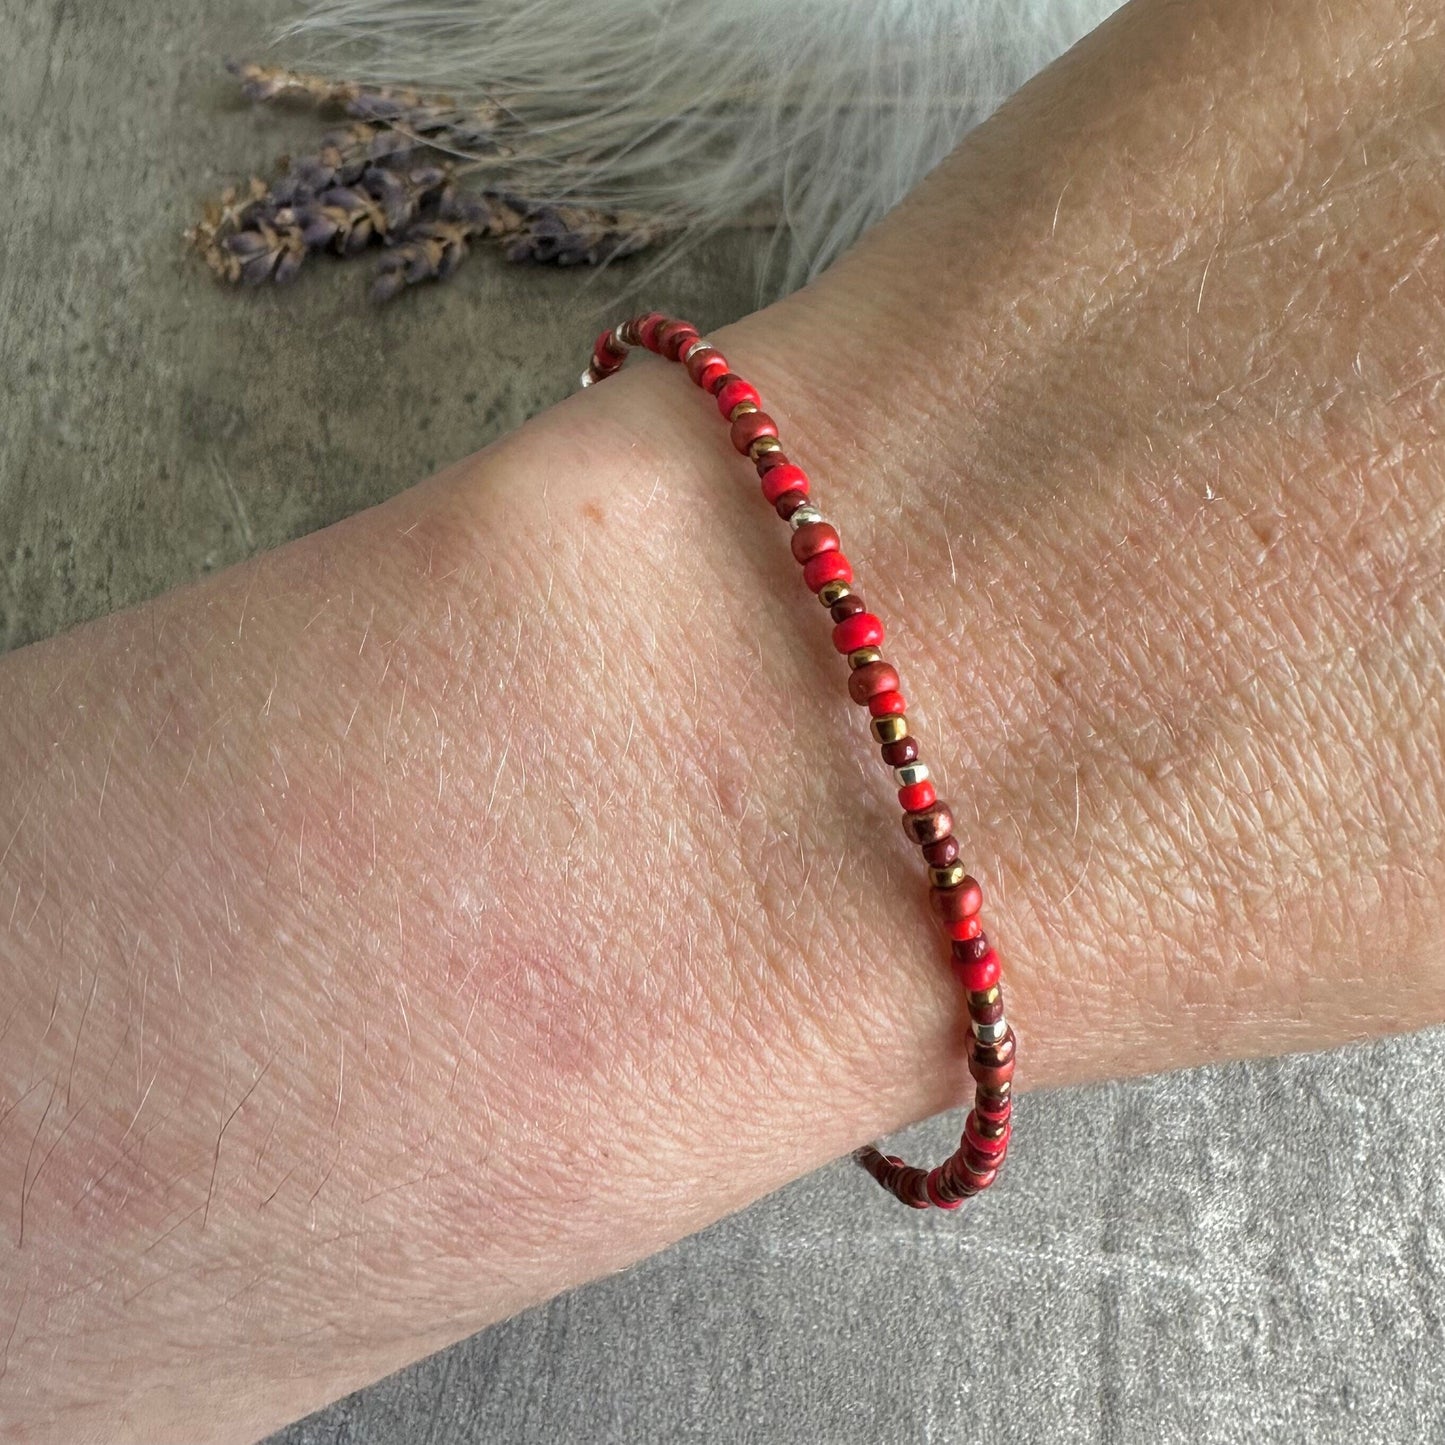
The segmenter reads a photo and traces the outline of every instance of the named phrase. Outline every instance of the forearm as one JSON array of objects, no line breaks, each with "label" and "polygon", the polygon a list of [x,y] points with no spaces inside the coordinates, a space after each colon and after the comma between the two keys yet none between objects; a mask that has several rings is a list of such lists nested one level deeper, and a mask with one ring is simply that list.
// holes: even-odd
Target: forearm
[{"label": "forearm", "polygon": [[[5,1023],[0,1161],[13,1211],[0,1331],[14,1321],[1,1396],[16,1419],[65,1410],[57,1438],[123,1434],[95,1364],[128,1378],[131,1434],[243,1438],[524,1304],[650,1251],[872,1135],[963,1097],[955,1001],[884,786],[783,541],[702,396],[646,363],[398,501],[180,594],[6,659],[0,874]],[[1428,386],[1438,318],[1398,281],[1418,273],[1427,298],[1445,291],[1423,218],[1386,220],[1361,185],[1336,237],[1394,224],[1390,266],[1360,266],[1344,323],[1373,367],[1362,379],[1314,343],[1333,332],[1308,211],[1268,245],[1235,229],[1215,252],[1194,234],[1179,196],[1117,212],[1111,125],[1128,135],[1126,56],[1159,57],[1174,40],[1161,7],[1044,80],[819,288],[725,333],[727,354],[764,387],[877,603],[1005,956],[1025,1087],[1333,1041],[1441,1017],[1440,490]],[[1166,235],[1185,237],[1116,266],[1118,235]],[[1202,161],[1193,212],[1224,224]],[[1236,227],[1257,214],[1252,191],[1230,202]],[[1220,39],[1197,65],[1228,74]],[[1269,328],[1288,311],[1310,344]]]}]

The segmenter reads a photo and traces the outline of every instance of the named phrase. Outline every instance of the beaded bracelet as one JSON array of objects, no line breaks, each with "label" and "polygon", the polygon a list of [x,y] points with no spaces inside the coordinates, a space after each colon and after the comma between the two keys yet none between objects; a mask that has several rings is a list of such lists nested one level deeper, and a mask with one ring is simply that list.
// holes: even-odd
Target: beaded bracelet
[{"label": "beaded bracelet", "polygon": [[732,445],[755,463],[765,498],[792,529],[791,547],[808,587],[830,611],[834,647],[849,660],[849,696],[871,714],[870,729],[896,782],[906,836],[920,846],[928,866],[931,908],[951,942],[951,964],[966,994],[972,1028],[966,1057],[977,1091],[957,1150],[943,1165],[924,1171],[867,1144],[853,1156],[882,1187],[913,1208],[955,1209],[993,1183],[1008,1151],[1016,1040],[1004,1016],[999,959],[980,926],[981,888],[962,866],[950,811],[938,796],[908,725],[898,672],[881,655],[884,626],[852,588],[853,573],[836,530],[809,500],[810,477],[783,454],[775,421],[762,408],[758,390],[731,371],[725,358],[688,322],[649,311],[599,336],[581,386],[591,386],[620,369],[630,348],[639,346],[685,366],[694,383],[714,396],[722,416],[730,422]]}]

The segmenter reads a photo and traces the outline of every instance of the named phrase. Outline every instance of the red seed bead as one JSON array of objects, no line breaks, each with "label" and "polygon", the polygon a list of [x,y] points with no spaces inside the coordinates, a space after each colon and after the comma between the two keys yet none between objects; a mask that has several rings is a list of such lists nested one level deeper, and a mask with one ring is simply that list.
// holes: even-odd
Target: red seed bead
[{"label": "red seed bead", "polygon": [[884,638],[884,627],[876,615],[865,611],[839,622],[833,629],[833,640],[836,650],[845,655],[866,646],[880,645]]},{"label": "red seed bead", "polygon": [[920,811],[929,807],[936,802],[936,791],[931,781],[926,780],[903,787],[898,790],[899,803],[905,811],[911,813]]},{"label": "red seed bead", "polygon": [[666,323],[656,333],[657,349],[658,353],[674,361],[678,360],[681,351],[698,339],[699,335],[695,327],[685,321],[674,320]]},{"label": "red seed bead", "polygon": [[733,409],[742,402],[749,402],[756,406],[760,404],[760,396],[754,387],[736,374],[730,372],[724,374],[721,385],[715,392],[719,411],[724,418],[730,420]]},{"label": "red seed bead", "polygon": [[[917,812],[906,813],[902,821],[905,833],[913,841],[922,845],[927,845],[952,834],[953,825],[952,815],[945,803],[937,802],[930,808]],[[957,957],[957,945],[953,951]]]},{"label": "red seed bead", "polygon": [[901,691],[895,690],[879,694],[870,699],[868,704],[870,713],[873,717],[890,716],[902,716],[906,711],[906,701]]},{"label": "red seed bead", "polygon": [[960,855],[960,847],[957,839],[950,834],[926,845],[923,850],[925,859],[930,866],[945,867],[957,861]]},{"label": "red seed bead", "polygon": [[982,891],[979,883],[968,874],[957,885],[946,888],[931,888],[930,899],[934,912],[942,921],[950,923],[978,914],[982,903]]},{"label": "red seed bead", "polygon": [[658,332],[670,319],[665,314],[654,311],[646,314],[637,325],[636,330],[639,341],[643,347],[654,352],[658,352]]},{"label": "red seed bead", "polygon": [[851,700],[860,705],[865,705],[871,697],[878,693],[897,689],[899,681],[897,672],[889,663],[878,661],[859,667],[850,674],[847,685]]},{"label": "red seed bead", "polygon": [[977,937],[982,930],[980,920],[976,914],[962,919],[946,923],[945,930],[950,938],[957,941],[965,941]]},{"label": "red seed bead", "polygon": [[796,561],[802,564],[819,555],[837,551],[841,545],[838,531],[829,523],[820,521],[805,524],[793,532],[791,540],[791,550]]},{"label": "red seed bead", "polygon": [[820,553],[806,562],[803,569],[804,582],[812,592],[816,593],[829,582],[836,581],[850,582],[854,579],[851,565],[841,551]]},{"label": "red seed bead", "polygon": [[763,437],[777,438],[777,427],[775,422],[767,413],[760,411],[741,414],[731,424],[731,439],[734,446],[739,452],[746,455],[754,442]]},{"label": "red seed bead", "polygon": [[954,958],[952,962],[955,974],[963,988],[970,992],[981,992],[992,987],[999,982],[1000,972],[998,957],[995,951],[990,950],[982,958],[967,962]]},{"label": "red seed bead", "polygon": [[804,493],[796,491],[789,491],[778,498],[775,504],[775,509],[780,517],[784,520],[789,519],[796,510],[807,502],[807,498]]},{"label": "red seed bead", "polygon": [[[800,466],[786,462],[764,470],[760,479],[764,496],[771,504],[787,491],[796,490],[805,495],[809,492],[810,482],[806,473]],[[764,454],[768,456],[777,454]]]}]

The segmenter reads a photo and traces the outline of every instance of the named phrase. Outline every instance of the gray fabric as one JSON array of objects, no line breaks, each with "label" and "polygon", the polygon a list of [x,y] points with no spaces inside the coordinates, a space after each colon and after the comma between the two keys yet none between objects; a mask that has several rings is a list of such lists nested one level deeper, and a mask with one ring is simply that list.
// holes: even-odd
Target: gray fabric
[{"label": "gray fabric", "polygon": [[[1445,1135],[1445,1036],[1439,1033],[1307,1059],[1214,1069],[1142,1083],[1024,1099],[1007,1179],[967,1223],[904,1212],[847,1163],[822,1172],[635,1269],[543,1306],[339,1403],[273,1438],[273,1445],[333,1442],[882,1442],[1420,1442],[1445,1440],[1445,1255],[1439,1150]],[[304,118],[243,108],[214,62],[250,48],[281,1],[134,0],[128,6],[8,0],[0,9],[0,171],[7,200],[0,228],[0,638],[16,646],[334,520],[482,443],[569,388],[598,313],[616,310],[633,275],[622,267],[602,278],[518,272],[478,257],[453,285],[415,295],[382,314],[366,308],[359,266],[325,269],[287,295],[222,293],[178,249],[198,197],[315,134]],[[745,309],[747,286],[723,245],[650,285],[646,298],[714,323]],[[916,1130],[918,1152],[938,1153],[960,1122],[952,1118]]]},{"label": "gray fabric", "polygon": [[[1007,1180],[966,1222],[901,1210],[849,1163],[825,1170],[630,1271],[551,1302],[353,1396],[276,1436],[270,1445],[340,1445],[344,1442],[734,1442],[1076,1442],[1080,1445],[1268,1442],[1337,1445],[1445,1441],[1445,1370],[1440,1319],[1445,1283],[1440,1141],[1445,1132],[1445,1036],[1438,1033],[1320,1056],[1194,1071],[1149,1081],[1022,1099]],[[940,1154],[961,1118],[909,1130],[916,1153]]]}]

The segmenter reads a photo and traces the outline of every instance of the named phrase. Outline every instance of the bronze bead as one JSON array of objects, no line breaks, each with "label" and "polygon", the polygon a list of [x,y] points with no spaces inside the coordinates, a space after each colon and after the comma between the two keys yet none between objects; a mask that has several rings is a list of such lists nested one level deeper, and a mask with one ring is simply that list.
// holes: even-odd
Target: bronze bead
[{"label": "bronze bead", "polygon": [[947,805],[941,802],[936,802],[928,808],[917,812],[905,813],[902,821],[906,835],[916,843],[927,844],[952,832],[953,821]]},{"label": "bronze bead", "polygon": [[867,646],[856,650],[848,654],[847,659],[850,668],[856,670],[869,664],[881,661],[882,657],[881,649],[874,646]]},{"label": "bronze bead", "polygon": [[[839,601],[851,594],[851,588],[849,584],[841,580],[836,580],[824,584],[817,594],[819,599],[823,606],[830,608]],[[787,495],[803,495],[800,493],[791,493]]]},{"label": "bronze bead", "polygon": [[965,868],[959,861],[942,867],[929,867],[928,874],[930,883],[934,888],[951,889],[961,884],[966,876]]},{"label": "bronze bead", "polygon": [[905,715],[889,715],[875,718],[870,722],[870,731],[877,742],[884,744],[891,743],[907,736],[907,723]]}]

